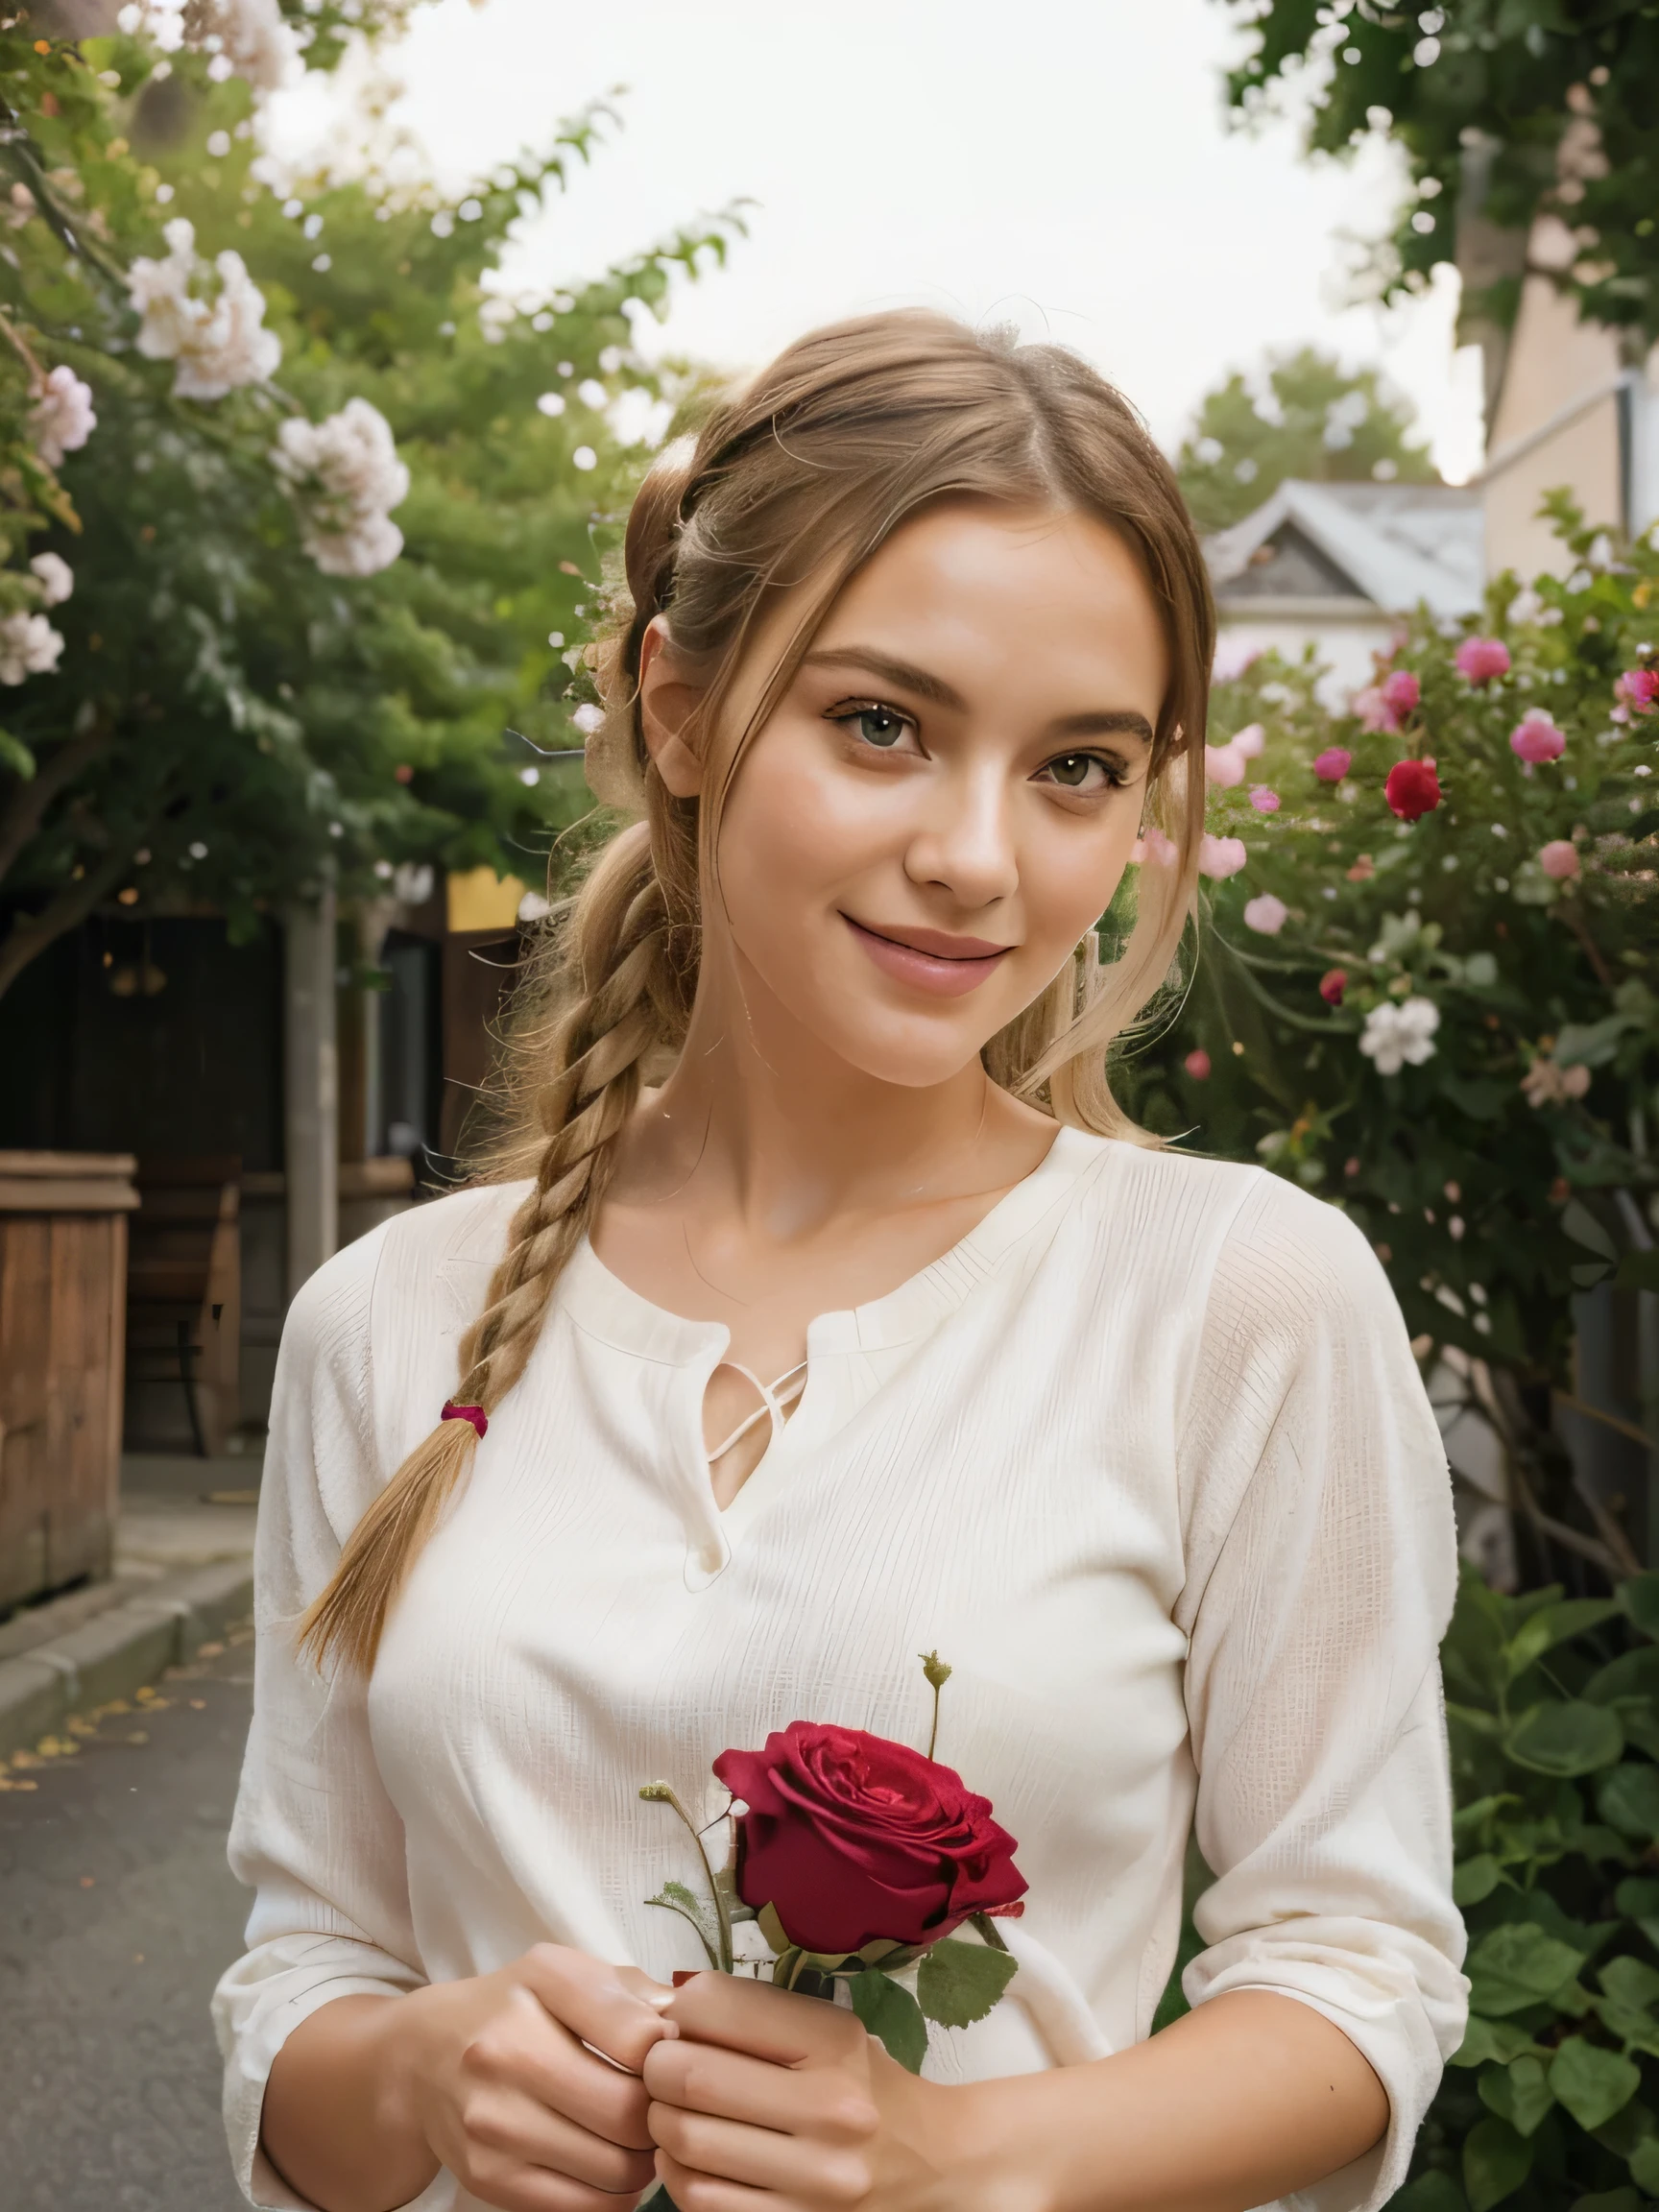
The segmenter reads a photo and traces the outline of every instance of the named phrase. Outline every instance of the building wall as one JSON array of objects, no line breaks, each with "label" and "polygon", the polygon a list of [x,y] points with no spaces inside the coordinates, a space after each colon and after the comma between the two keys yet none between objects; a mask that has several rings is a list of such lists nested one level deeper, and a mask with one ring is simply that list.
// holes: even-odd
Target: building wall
[{"label": "building wall", "polygon": [[[1537,511],[1547,491],[1569,486],[1592,523],[1616,529],[1622,521],[1621,458],[1618,401],[1609,388],[1622,368],[1618,341],[1609,330],[1578,321],[1572,299],[1561,294],[1546,275],[1527,277],[1495,418],[1488,427],[1488,461],[1483,480],[1488,574],[1513,569],[1524,577],[1545,572],[1564,574],[1573,562]],[[1573,252],[1571,237],[1557,218],[1541,219],[1530,243],[1529,259],[1546,267],[1563,265]],[[1555,417],[1600,390],[1605,397],[1529,448],[1515,449]]]},{"label": "building wall", "polygon": [[1328,670],[1319,686],[1320,697],[1334,711],[1345,708],[1353,691],[1373,680],[1375,654],[1389,651],[1400,625],[1380,612],[1374,618],[1349,617],[1334,620],[1314,615],[1286,616],[1235,616],[1224,604],[1220,609],[1220,646],[1217,662],[1224,668],[1235,656],[1276,649],[1286,661],[1299,661],[1310,644]]}]

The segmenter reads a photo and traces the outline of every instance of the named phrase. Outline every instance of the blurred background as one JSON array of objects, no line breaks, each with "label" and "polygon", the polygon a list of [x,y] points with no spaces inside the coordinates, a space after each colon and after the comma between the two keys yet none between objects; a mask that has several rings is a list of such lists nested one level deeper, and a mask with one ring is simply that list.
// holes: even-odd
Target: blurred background
[{"label": "blurred background", "polygon": [[[17,2207],[228,2206],[201,2005],[241,1917],[221,1856],[246,1707],[250,1559],[275,1358],[288,1299],[331,1251],[456,1179],[518,959],[604,828],[582,781],[589,639],[632,491],[662,442],[796,333],[833,317],[914,302],[1076,349],[1121,386],[1169,455],[1207,543],[1220,616],[1203,897],[1189,953],[1118,1069],[1133,1108],[1162,1137],[1262,1163],[1353,1212],[1391,1275],[1448,1437],[1464,1553],[1497,1601],[1607,1604],[1659,1555],[1659,1217],[1651,1133],[1659,1069],[1650,593],[1659,587],[1659,179],[1648,114],[1659,31],[1636,0],[1456,0],[1422,10],[1369,0],[1034,0],[1016,20],[977,0],[782,10],[742,0],[575,11],[525,0],[41,0],[0,16],[0,2198]],[[1100,930],[1105,954],[1133,918],[1135,868]],[[1485,2212],[1499,2198],[1457,2168],[1464,2212]]]}]

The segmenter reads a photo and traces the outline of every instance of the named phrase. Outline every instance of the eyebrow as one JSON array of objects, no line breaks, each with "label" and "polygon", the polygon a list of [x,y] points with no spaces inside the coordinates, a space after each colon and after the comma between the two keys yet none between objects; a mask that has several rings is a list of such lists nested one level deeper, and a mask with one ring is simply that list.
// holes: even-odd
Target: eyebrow
[{"label": "eyebrow", "polygon": [[[951,685],[926,671],[870,647],[851,645],[807,653],[802,665],[819,667],[855,667],[878,679],[953,710],[967,711],[967,702]],[[1130,709],[1087,709],[1059,717],[1048,726],[1048,734],[1058,739],[1127,734],[1152,746],[1155,733],[1143,714]]]}]

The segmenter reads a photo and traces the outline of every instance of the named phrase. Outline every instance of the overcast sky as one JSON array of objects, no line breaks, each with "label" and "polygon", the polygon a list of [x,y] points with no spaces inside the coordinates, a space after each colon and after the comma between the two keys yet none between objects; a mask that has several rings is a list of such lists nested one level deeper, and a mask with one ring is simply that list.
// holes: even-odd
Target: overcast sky
[{"label": "overcast sky", "polygon": [[[748,197],[751,231],[724,272],[682,287],[654,347],[736,366],[758,363],[802,328],[851,311],[918,301],[1053,336],[1090,357],[1124,388],[1172,447],[1202,393],[1227,369],[1311,340],[1355,364],[1378,362],[1413,399],[1444,470],[1461,478],[1479,461],[1477,359],[1452,350],[1454,284],[1390,314],[1342,305],[1353,239],[1386,228],[1396,175],[1390,154],[1371,148],[1352,166],[1306,162],[1286,123],[1249,134],[1226,127],[1219,72],[1238,35],[1219,0],[616,0],[577,9],[553,0],[442,0],[421,10],[389,67],[406,88],[399,111],[443,176],[455,181],[549,135],[558,118],[621,84],[624,125],[553,214],[525,232],[517,271],[554,282],[592,273],[698,214]],[[331,95],[314,84],[281,96],[273,121],[278,145],[296,153],[328,130]]]}]

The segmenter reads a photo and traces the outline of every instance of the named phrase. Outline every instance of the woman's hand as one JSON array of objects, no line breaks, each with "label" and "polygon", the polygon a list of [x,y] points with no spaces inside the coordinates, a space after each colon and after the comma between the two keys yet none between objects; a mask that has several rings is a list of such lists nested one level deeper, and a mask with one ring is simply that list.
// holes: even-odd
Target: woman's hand
[{"label": "woman's hand", "polygon": [[326,2212],[387,2212],[421,2192],[442,2164],[477,2199],[505,2212],[617,2212],[652,2181],[654,2169],[641,2068],[652,2046],[680,2032],[662,2014],[673,1993],[634,1969],[611,1965],[569,1949],[543,1943],[493,1974],[422,1987],[401,1998],[341,1998],[304,2021],[280,2052],[267,2093],[263,2135],[267,2155],[294,2188]]},{"label": "woman's hand", "polygon": [[866,2204],[872,2212],[947,2212],[961,2201],[943,2108],[959,2094],[923,2081],[900,2067],[850,2011],[763,1984],[708,1973],[695,1976],[675,1996],[666,2016],[682,2032],[651,2049],[643,2064],[650,2134],[659,2147],[656,2172],[682,2212],[754,2212],[754,2189],[768,2192],[768,2204],[837,2212]]}]

